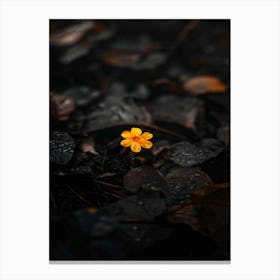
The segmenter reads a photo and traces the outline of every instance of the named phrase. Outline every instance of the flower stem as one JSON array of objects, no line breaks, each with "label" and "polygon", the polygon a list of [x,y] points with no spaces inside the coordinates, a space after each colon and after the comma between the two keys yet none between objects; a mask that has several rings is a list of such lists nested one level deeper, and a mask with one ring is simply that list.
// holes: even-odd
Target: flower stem
[{"label": "flower stem", "polygon": [[131,150],[130,152],[130,161],[131,169],[135,168],[136,166],[136,162],[135,155]]}]

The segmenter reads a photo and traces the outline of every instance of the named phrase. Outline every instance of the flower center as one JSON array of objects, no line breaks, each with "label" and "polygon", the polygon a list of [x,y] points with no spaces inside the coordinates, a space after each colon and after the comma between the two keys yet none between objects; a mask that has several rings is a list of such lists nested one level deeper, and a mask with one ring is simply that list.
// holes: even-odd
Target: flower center
[{"label": "flower center", "polygon": [[133,139],[134,141],[138,141],[139,139],[139,137],[138,136],[134,136]]}]

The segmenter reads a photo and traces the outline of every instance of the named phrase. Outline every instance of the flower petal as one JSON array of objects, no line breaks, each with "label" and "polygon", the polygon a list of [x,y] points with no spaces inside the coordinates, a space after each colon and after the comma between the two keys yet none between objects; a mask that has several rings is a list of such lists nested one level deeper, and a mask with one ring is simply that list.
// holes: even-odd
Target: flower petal
[{"label": "flower petal", "polygon": [[143,148],[150,149],[153,145],[154,144],[150,141],[144,140],[146,139],[141,139],[139,142]]},{"label": "flower petal", "polygon": [[136,153],[140,152],[141,150],[141,145],[137,142],[133,142],[131,146],[131,150]]},{"label": "flower petal", "polygon": [[152,138],[153,138],[153,134],[148,132],[145,132],[141,135],[144,139],[148,140]]},{"label": "flower petal", "polygon": [[131,146],[133,142],[132,141],[131,139],[125,139],[120,142],[121,146],[126,147],[127,147]]},{"label": "flower petal", "polygon": [[140,128],[136,128],[134,126],[131,130],[131,135],[134,136],[140,136],[142,134],[142,130]]},{"label": "flower petal", "polygon": [[122,132],[121,135],[122,137],[128,139],[126,138],[131,138],[131,132],[126,130]]}]

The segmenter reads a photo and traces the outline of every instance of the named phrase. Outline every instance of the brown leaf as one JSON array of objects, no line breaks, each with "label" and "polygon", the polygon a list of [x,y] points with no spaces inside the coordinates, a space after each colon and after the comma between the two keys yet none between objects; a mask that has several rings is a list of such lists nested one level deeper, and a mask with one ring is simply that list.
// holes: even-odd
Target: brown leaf
[{"label": "brown leaf", "polygon": [[222,93],[226,91],[227,87],[220,79],[213,76],[198,76],[186,81],[184,84],[184,88],[192,94],[195,95],[201,95],[209,93]]},{"label": "brown leaf", "polygon": [[219,246],[224,247],[228,246],[229,242],[230,213],[230,187],[228,182],[223,184],[216,184],[207,186],[199,189],[192,194],[191,198],[191,202],[186,204],[181,208],[172,213],[171,213],[166,216],[168,220],[173,223],[181,223],[189,225],[195,230],[200,232],[205,235],[214,239]]},{"label": "brown leaf", "polygon": [[138,53],[126,51],[111,51],[113,52],[109,52],[103,55],[102,58],[104,62],[110,65],[121,67],[125,67],[137,62],[140,60],[140,56]]},{"label": "brown leaf", "polygon": [[94,27],[94,22],[90,21],[84,21],[84,22],[73,25],[53,34],[51,34],[50,39],[51,44],[59,46],[68,46],[73,44],[79,41],[88,31]]},{"label": "brown leaf", "polygon": [[51,113],[54,118],[59,121],[65,121],[69,119],[71,114],[75,109],[75,103],[73,99],[73,98],[62,95],[52,94],[50,96],[50,101]]}]

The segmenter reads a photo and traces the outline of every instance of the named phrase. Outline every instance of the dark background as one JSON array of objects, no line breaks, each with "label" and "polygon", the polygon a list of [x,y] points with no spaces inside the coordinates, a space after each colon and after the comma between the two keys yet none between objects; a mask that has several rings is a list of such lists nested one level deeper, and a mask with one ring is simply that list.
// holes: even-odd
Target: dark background
[{"label": "dark background", "polygon": [[[230,34],[230,20],[50,20],[50,260],[230,260]],[[132,163],[130,153],[119,145],[121,132],[134,126],[154,134],[152,149],[141,151]],[[195,159],[191,165],[180,157],[183,153]],[[139,201],[144,202],[145,214],[139,212]],[[202,78],[208,77],[207,83]],[[197,78],[197,83],[190,82]],[[203,156],[198,158],[199,151]],[[186,144],[190,152],[186,152]]]}]

